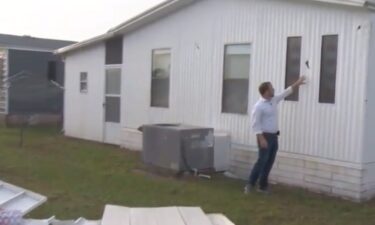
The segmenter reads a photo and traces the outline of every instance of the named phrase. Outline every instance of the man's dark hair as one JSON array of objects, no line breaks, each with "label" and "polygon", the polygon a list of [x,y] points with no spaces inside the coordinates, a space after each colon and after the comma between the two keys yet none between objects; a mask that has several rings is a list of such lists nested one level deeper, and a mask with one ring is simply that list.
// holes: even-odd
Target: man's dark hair
[{"label": "man's dark hair", "polygon": [[262,96],[264,95],[266,91],[268,91],[271,85],[271,82],[266,82],[262,83],[259,87],[259,91]]}]

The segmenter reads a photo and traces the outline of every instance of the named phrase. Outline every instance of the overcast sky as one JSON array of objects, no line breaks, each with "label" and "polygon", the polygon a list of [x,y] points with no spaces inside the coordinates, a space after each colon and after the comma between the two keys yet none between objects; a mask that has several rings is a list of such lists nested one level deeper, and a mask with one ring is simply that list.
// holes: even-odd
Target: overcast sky
[{"label": "overcast sky", "polygon": [[29,35],[37,37],[79,41],[101,34],[113,27],[163,1],[164,0],[1,0],[0,21],[0,33],[6,34],[23,35]]}]

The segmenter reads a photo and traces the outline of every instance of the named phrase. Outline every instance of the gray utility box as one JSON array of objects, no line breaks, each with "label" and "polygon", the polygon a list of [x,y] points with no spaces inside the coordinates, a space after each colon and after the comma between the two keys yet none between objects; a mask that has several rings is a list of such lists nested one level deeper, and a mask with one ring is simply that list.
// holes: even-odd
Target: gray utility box
[{"label": "gray utility box", "polygon": [[142,127],[143,135],[143,159],[146,164],[149,164],[163,168],[170,169],[177,171],[185,171],[191,169],[196,169],[200,170],[209,169],[213,169],[214,165],[214,142],[213,129],[197,127],[186,125],[160,124],[158,125],[146,125]]}]

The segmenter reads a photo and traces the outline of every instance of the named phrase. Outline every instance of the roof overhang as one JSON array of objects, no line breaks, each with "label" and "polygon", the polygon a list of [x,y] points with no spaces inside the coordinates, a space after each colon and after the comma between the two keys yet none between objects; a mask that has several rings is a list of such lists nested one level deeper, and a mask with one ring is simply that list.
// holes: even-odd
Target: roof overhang
[{"label": "roof overhang", "polygon": [[375,0],[313,0],[311,1],[326,2],[324,3],[338,4],[351,6],[362,7],[368,8],[372,10],[374,10],[375,8]]},{"label": "roof overhang", "polygon": [[[111,29],[106,33],[84,41],[62,48],[55,51],[55,54],[64,54],[102,42],[114,37],[125,34],[134,30],[140,27],[150,23],[184,7],[185,6],[200,0],[167,0],[129,20]],[[322,2],[334,4],[338,4],[356,7],[368,8],[370,10],[375,10],[375,0],[310,0],[308,1]]]},{"label": "roof overhang", "polygon": [[106,33],[84,41],[62,48],[55,51],[56,54],[63,54],[96,44],[114,37],[120,35],[122,35],[138,28],[152,22],[165,16],[184,7],[185,6],[199,0],[167,0],[144,12],[111,29]]}]

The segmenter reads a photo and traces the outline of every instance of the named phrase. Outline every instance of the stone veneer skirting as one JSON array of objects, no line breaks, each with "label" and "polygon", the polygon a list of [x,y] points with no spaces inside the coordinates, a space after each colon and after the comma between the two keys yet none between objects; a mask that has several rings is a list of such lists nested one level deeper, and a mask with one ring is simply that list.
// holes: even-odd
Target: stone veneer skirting
[{"label": "stone veneer skirting", "polygon": [[[304,188],[316,192],[336,196],[355,201],[365,201],[371,199],[375,194],[375,184],[372,173],[374,166],[370,164],[361,167],[360,164],[345,163],[320,159],[311,157],[301,156],[294,154],[279,152],[278,156],[270,176],[270,182],[277,183]],[[248,179],[250,171],[257,159],[258,153],[253,151],[232,148],[231,153],[230,168],[229,172],[242,179]]]}]

